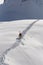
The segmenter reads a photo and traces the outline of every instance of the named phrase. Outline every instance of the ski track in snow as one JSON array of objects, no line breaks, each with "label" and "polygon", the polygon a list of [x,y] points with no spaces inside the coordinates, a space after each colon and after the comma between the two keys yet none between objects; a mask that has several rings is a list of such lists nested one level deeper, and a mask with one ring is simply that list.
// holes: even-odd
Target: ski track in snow
[{"label": "ski track in snow", "polygon": [[29,29],[37,22],[39,21],[37,20],[35,21],[28,26],[22,33],[23,34],[22,38],[18,40],[16,38],[16,41],[10,48],[6,49],[7,50],[3,52],[0,57],[0,65],[9,65],[4,63],[5,58],[5,54],[6,56],[8,52],[12,49],[16,48],[18,45],[19,47],[20,41],[22,45],[22,41],[21,40]]}]

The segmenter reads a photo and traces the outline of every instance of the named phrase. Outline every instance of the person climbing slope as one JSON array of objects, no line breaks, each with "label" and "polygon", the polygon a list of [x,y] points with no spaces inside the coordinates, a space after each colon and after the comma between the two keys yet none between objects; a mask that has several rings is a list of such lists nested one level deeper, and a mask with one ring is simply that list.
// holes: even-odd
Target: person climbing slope
[{"label": "person climbing slope", "polygon": [[19,39],[23,38],[22,37],[22,33],[19,33]]}]

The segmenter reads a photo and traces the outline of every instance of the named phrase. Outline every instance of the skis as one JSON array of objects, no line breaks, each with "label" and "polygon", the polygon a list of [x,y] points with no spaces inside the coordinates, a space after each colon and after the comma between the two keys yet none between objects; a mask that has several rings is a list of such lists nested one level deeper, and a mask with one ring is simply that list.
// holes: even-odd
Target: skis
[{"label": "skis", "polygon": [[[21,44],[24,45],[24,44],[21,40],[21,38],[16,38],[17,41],[21,41]],[[25,40],[24,38],[23,40]]]}]

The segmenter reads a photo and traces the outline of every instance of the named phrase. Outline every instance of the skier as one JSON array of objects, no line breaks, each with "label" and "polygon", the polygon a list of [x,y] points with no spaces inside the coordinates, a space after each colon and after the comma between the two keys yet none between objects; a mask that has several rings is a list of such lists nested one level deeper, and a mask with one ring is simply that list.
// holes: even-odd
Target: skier
[{"label": "skier", "polygon": [[23,38],[22,37],[22,33],[19,33],[19,39]]}]

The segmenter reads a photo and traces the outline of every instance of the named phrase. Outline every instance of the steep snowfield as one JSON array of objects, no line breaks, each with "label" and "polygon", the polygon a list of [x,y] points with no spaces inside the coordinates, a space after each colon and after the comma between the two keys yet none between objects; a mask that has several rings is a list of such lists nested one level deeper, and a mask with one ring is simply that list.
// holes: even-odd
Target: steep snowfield
[{"label": "steep snowfield", "polygon": [[[5,22],[1,23],[0,21],[0,65],[43,65],[43,20],[19,20],[17,21],[9,22]],[[17,39],[18,37],[19,32],[22,32],[23,36],[20,40]]]}]

